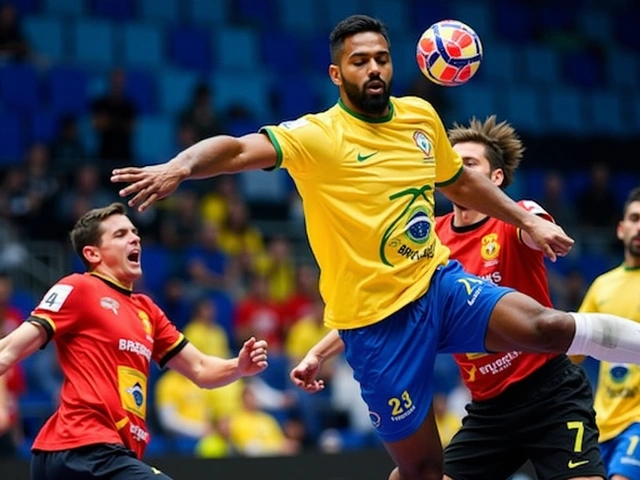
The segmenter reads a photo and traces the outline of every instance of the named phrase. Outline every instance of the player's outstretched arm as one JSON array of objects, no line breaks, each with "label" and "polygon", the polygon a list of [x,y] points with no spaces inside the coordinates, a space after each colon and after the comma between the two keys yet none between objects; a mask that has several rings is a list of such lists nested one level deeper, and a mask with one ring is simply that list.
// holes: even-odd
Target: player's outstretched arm
[{"label": "player's outstretched arm", "polygon": [[305,356],[290,372],[290,380],[298,387],[309,393],[315,393],[323,389],[325,385],[323,380],[317,378],[320,372],[323,362],[344,351],[344,344],[339,336],[337,330],[332,330],[312,348]]},{"label": "player's outstretched arm", "polygon": [[277,151],[266,135],[260,134],[250,134],[242,137],[218,136],[209,138],[201,141],[181,152],[169,162],[145,167],[128,167],[116,169],[112,172],[111,181],[115,183],[129,183],[119,193],[121,197],[133,196],[127,204],[131,207],[138,206],[138,211],[144,211],[156,201],[173,193],[181,182],[188,179],[205,178],[227,173],[233,173],[250,170],[274,167],[277,162]]},{"label": "player's outstretched arm", "polygon": [[44,328],[30,322],[24,322],[9,334],[0,340],[0,375],[2,375],[11,367],[40,348],[46,342],[47,338]]},{"label": "player's outstretched arm", "polygon": [[0,375],[0,436],[7,432],[11,425],[11,420],[9,410],[9,401],[6,383],[6,376]]},{"label": "player's outstretched arm", "polygon": [[191,344],[187,344],[178,354],[167,363],[169,367],[188,378],[201,388],[214,388],[226,385],[242,377],[251,376],[261,372],[268,366],[267,359],[267,343],[263,340],[257,340],[253,336],[243,344],[237,357],[230,359],[224,359],[204,354]]},{"label": "player's outstretched arm", "polygon": [[565,256],[573,246],[574,240],[569,237],[560,226],[527,211],[519,206],[485,176],[468,168],[463,167],[463,172],[455,182],[445,187],[441,187],[441,191],[454,203],[476,210],[503,221],[513,224],[529,234],[532,240],[547,257],[555,262],[557,256]]}]

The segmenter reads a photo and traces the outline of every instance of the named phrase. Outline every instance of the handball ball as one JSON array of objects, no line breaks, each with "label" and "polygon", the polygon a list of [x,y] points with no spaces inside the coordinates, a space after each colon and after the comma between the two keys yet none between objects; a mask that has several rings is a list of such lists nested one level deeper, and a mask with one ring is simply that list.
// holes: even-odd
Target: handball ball
[{"label": "handball ball", "polygon": [[477,72],[483,57],[482,45],[478,36],[470,27],[463,23],[455,20],[443,20],[432,25],[422,34],[418,42],[416,55],[418,64],[421,71],[427,78],[438,85],[447,86],[456,86],[465,83]]}]

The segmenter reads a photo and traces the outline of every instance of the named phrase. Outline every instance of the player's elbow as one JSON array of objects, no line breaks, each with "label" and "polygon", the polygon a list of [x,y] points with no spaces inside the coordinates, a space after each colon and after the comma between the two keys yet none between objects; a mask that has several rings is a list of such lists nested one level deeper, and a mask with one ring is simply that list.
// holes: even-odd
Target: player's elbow
[{"label": "player's elbow", "polygon": [[533,320],[533,326],[536,338],[536,342],[541,351],[552,353],[562,353],[566,351],[574,333],[574,323],[571,317],[568,313],[552,309],[544,308]]}]

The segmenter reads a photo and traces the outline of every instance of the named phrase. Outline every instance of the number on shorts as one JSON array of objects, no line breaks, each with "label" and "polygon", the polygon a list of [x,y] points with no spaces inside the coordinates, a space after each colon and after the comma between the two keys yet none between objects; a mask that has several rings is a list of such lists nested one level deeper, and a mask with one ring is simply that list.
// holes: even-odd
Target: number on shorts
[{"label": "number on shorts", "polygon": [[640,437],[634,435],[630,437],[630,444],[626,452],[627,457],[628,456],[632,456],[639,442],[640,438]]},{"label": "number on shorts", "polygon": [[394,416],[398,415],[402,413],[407,409],[411,408],[413,402],[407,390],[402,393],[401,398],[393,397],[389,399],[388,403],[392,408],[392,415]]},{"label": "number on shorts", "polygon": [[473,285],[482,284],[483,282],[484,281],[478,279],[472,278],[462,278],[457,280],[459,283],[463,284],[465,288],[468,295],[471,295],[473,291]]},{"label": "number on shorts", "polygon": [[574,445],[574,452],[582,452],[583,441],[584,433],[584,423],[581,421],[573,421],[571,422],[567,422],[567,428],[570,430],[577,430],[576,437]]}]

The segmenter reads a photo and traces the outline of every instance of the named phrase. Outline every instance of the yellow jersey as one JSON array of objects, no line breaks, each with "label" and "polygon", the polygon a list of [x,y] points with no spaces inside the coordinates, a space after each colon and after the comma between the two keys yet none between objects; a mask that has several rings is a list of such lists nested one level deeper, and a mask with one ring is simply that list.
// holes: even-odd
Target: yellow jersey
[{"label": "yellow jersey", "polygon": [[325,323],[329,328],[350,329],[370,325],[387,317],[424,294],[437,267],[448,262],[449,251],[437,238],[434,227],[434,188],[454,182],[462,170],[462,161],[452,148],[439,116],[428,102],[416,97],[391,97],[389,114],[383,118],[369,118],[352,111],[341,102],[326,111],[261,129],[268,135],[278,154],[277,166],[286,168],[294,180],[302,200],[309,243],[321,270],[320,289],[325,305]]},{"label": "yellow jersey", "polygon": [[[600,432],[600,441],[604,442],[617,436],[633,423],[640,421],[640,365],[611,363],[602,361],[600,365],[599,376],[594,405],[597,415],[597,421]],[[640,322],[640,268],[631,269],[620,266],[598,277],[590,287],[580,308],[579,312],[596,312],[613,314]]]}]

